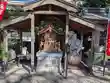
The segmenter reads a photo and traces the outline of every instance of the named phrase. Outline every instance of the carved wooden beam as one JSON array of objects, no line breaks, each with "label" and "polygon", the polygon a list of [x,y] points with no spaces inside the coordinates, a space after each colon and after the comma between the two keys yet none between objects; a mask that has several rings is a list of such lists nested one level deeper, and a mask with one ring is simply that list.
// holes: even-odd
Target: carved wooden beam
[{"label": "carved wooden beam", "polygon": [[41,14],[50,15],[48,14],[55,15],[67,15],[67,13],[62,11],[37,11],[33,13],[36,14]]}]

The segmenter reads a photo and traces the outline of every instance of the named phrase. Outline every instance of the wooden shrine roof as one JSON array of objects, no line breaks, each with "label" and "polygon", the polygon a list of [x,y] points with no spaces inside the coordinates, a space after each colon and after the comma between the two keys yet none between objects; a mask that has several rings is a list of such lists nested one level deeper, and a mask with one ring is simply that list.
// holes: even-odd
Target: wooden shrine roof
[{"label": "wooden shrine roof", "polygon": [[[77,16],[71,15],[70,13],[69,18],[72,21],[73,24],[75,22],[81,25],[81,26],[86,26],[87,27],[95,30],[98,30],[98,31],[104,31],[104,27],[98,24],[95,23],[88,20],[86,19],[83,19],[84,18],[76,17]],[[27,16],[22,16],[12,20],[7,20],[7,21],[2,22],[2,24],[1,24],[1,28],[3,28],[3,27],[12,27],[13,26],[15,28],[16,26],[19,26],[22,27],[22,25],[19,25],[24,23],[25,26],[26,26],[26,23],[24,23],[24,22],[27,22],[27,20],[29,20],[30,19],[30,15]],[[27,28],[31,28],[28,25]],[[28,21],[28,22],[31,22],[31,21]],[[23,22],[23,23],[20,22]],[[17,25],[15,26],[15,25]],[[28,23],[29,24],[29,23]],[[13,25],[14,25],[14,26]]]},{"label": "wooden shrine roof", "polygon": [[[104,27],[100,25],[90,21],[90,20],[85,19],[82,17],[76,15],[75,12],[77,12],[77,8],[73,5],[66,2],[64,2],[60,0],[41,0],[41,1],[31,4],[22,8],[24,8],[24,10],[32,10],[36,8],[37,6],[38,8],[42,6],[49,5],[51,4],[53,6],[59,7],[64,9],[68,11],[60,10],[63,11],[69,14],[69,19],[74,22],[76,22],[82,25],[86,26],[95,30],[102,31],[104,31]],[[25,20],[31,19],[31,17],[32,13],[35,14],[36,14],[36,12],[31,12],[31,13],[30,13],[26,16],[21,16],[12,20],[7,20],[2,22],[1,24],[1,28],[8,27],[10,26],[11,28],[13,25],[17,25],[16,24],[20,26],[19,24],[23,24],[20,22],[28,22]],[[57,11],[52,11],[46,10],[48,11],[37,11],[37,13],[41,12],[46,12],[47,14],[50,13],[48,14],[54,13],[52,14],[57,13],[59,12],[60,14],[60,11],[56,12]],[[25,23],[24,24],[25,26]],[[21,26],[22,28],[22,25]]]},{"label": "wooden shrine roof", "polygon": [[45,5],[49,5],[49,4],[53,5],[58,6],[67,10],[68,11],[77,12],[77,7],[76,6],[64,1],[58,0],[41,0],[41,1],[31,4],[22,8],[24,8],[24,10],[32,10],[37,7],[39,7]]}]

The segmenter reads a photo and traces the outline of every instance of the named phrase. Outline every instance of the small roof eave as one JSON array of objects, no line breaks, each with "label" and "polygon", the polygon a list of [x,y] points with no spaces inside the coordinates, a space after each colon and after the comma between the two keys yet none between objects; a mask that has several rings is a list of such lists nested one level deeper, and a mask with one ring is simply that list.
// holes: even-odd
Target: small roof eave
[{"label": "small roof eave", "polygon": [[2,21],[1,26],[0,24],[1,28],[2,28],[6,27],[10,25],[12,25],[19,22],[26,20],[30,18],[30,15],[26,16],[21,16],[15,19],[11,20]]},{"label": "small roof eave", "polygon": [[8,5],[20,6],[24,6],[26,4],[24,3],[19,2],[15,1],[17,2],[12,1],[8,1]]},{"label": "small roof eave", "polygon": [[103,16],[91,13],[85,13],[83,17],[84,18],[95,20],[108,20],[108,17]]},{"label": "small roof eave", "polygon": [[100,25],[93,23],[89,21],[85,21],[84,19],[71,15],[69,15],[69,19],[76,22],[86,26],[99,31],[104,31],[105,29]]}]

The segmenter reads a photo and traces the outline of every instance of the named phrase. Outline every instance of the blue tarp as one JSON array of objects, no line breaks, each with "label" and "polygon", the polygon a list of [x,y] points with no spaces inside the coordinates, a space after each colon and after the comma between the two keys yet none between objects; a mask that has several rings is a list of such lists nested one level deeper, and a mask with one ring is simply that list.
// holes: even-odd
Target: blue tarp
[{"label": "blue tarp", "polygon": [[40,0],[10,0],[10,2],[11,2],[15,3],[13,2],[18,3],[16,2],[23,3],[27,3],[36,2]]},{"label": "blue tarp", "polygon": [[63,52],[48,52],[40,51],[42,52],[37,52],[37,55],[35,56],[40,56],[40,57],[44,56],[44,57],[48,56],[53,57],[62,57],[63,56]]},{"label": "blue tarp", "polygon": [[[28,0],[9,0],[12,1],[30,1]],[[33,0],[29,0],[31,1]]]}]

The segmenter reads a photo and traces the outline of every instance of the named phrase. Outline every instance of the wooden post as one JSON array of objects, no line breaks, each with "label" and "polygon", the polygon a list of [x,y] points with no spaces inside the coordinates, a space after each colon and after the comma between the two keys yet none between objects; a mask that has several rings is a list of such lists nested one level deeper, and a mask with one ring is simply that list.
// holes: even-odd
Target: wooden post
[{"label": "wooden post", "polygon": [[[81,32],[81,42],[83,48],[83,32]],[[81,59],[82,57],[82,49],[81,51]]]},{"label": "wooden post", "polygon": [[[65,37],[65,47],[66,45],[67,47],[68,39],[69,27],[69,17],[70,16],[66,15],[66,24]],[[65,70],[64,75],[65,78],[67,78],[67,74],[68,64],[68,56],[66,51],[66,47],[65,48],[65,62],[64,60],[65,64],[64,69]]]},{"label": "wooden post", "polygon": [[95,45],[93,46],[98,47],[100,42],[100,31],[93,31],[92,34],[92,38],[93,40],[92,45]]},{"label": "wooden post", "polygon": [[5,49],[6,54],[8,51],[8,34],[7,30],[3,31],[5,32],[4,36],[5,35],[4,39]]},{"label": "wooden post", "polygon": [[95,45],[98,46],[99,46],[100,42],[100,31],[95,31],[96,35],[95,33]]},{"label": "wooden post", "polygon": [[91,49],[91,56],[90,54],[91,58],[89,67],[92,68],[94,59],[94,54],[95,48],[99,46],[100,33],[99,31],[94,31],[92,32],[92,36]]},{"label": "wooden post", "polygon": [[49,5],[49,11],[52,11],[52,5]]},{"label": "wooden post", "polygon": [[[92,36],[91,49],[91,56],[92,58],[90,59],[93,59],[91,63],[93,63],[94,57],[94,52],[96,47],[95,44],[95,38],[96,34],[95,36],[96,32],[94,31],[92,32]],[[92,67],[92,64],[91,65]]]},{"label": "wooden post", "polygon": [[34,49],[35,37],[34,26],[35,28],[35,22],[34,15],[32,15],[31,18],[31,68],[33,72],[34,68]]},{"label": "wooden post", "polygon": [[22,36],[22,31],[20,31],[20,51],[22,52],[23,43]]}]

